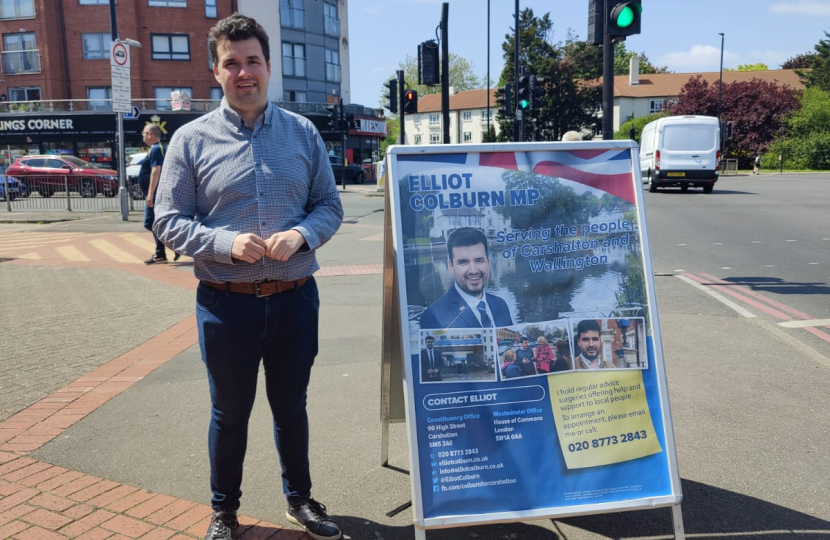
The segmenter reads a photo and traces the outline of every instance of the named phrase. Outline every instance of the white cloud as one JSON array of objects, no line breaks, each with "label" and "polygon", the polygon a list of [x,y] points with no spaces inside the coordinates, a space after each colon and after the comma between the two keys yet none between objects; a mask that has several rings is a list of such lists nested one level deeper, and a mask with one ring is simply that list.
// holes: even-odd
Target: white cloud
[{"label": "white cloud", "polygon": [[769,6],[769,11],[774,14],[791,15],[804,15],[809,16],[830,17],[830,2],[824,1],[818,1],[800,0],[793,2],[782,2],[774,3]]},{"label": "white cloud", "polygon": [[[720,67],[720,61],[721,51],[719,47],[708,45],[695,45],[690,50],[666,53],[655,59],[653,64],[659,66],[666,65],[672,72],[681,73],[705,71],[718,71]],[[724,67],[736,66],[741,60],[740,55],[724,50]]]}]

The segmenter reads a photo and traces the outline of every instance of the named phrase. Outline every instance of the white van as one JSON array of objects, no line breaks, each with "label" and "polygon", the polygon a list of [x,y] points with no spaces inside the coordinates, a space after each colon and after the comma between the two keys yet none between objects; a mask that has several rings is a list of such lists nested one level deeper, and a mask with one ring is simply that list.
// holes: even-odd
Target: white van
[{"label": "white van", "polygon": [[720,129],[718,119],[714,117],[693,115],[660,118],[646,125],[643,129],[640,142],[640,164],[643,181],[649,182],[649,192],[656,192],[658,187],[678,186],[685,192],[690,186],[703,188],[704,193],[711,193],[719,177],[720,147]]}]

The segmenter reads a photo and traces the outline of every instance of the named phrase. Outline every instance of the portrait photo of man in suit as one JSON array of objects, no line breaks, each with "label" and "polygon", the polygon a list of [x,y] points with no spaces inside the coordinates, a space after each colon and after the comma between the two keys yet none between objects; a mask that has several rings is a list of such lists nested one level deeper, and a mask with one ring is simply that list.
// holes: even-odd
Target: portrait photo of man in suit
[{"label": "portrait photo of man in suit", "polygon": [[466,227],[455,230],[447,239],[448,267],[454,278],[454,282],[448,291],[424,311],[420,318],[420,328],[425,329],[468,328],[488,328],[496,326],[508,326],[513,324],[509,308],[504,300],[493,294],[485,292],[490,276],[490,263],[487,237],[477,228]]},{"label": "portrait photo of man in suit", "polygon": [[442,381],[442,365],[443,363],[441,351],[434,349],[434,336],[428,335],[424,339],[425,347],[421,351],[420,359],[421,375],[421,382],[426,383]]}]

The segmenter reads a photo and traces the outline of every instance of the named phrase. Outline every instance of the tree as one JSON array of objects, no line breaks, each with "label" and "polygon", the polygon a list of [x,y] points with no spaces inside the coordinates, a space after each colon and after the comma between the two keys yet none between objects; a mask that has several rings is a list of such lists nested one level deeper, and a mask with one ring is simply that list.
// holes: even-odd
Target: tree
[{"label": "tree", "polygon": [[[749,81],[724,84],[722,100],[722,121],[733,121],[733,136],[727,148],[729,155],[739,158],[741,167],[749,166],[752,158],[756,155],[764,152],[770,143],[782,134],[784,117],[799,106],[798,93],[787,85],[779,86],[773,83],[757,79]],[[700,76],[690,79],[683,88],[675,103],[670,107],[670,114],[675,115],[696,115],[718,116],[718,85],[709,83]]]},{"label": "tree", "polygon": [[754,64],[739,64],[736,70],[728,68],[724,68],[724,71],[737,71],[741,72],[760,71],[765,71],[770,69],[765,63],[756,63]]},{"label": "tree", "polygon": [[779,166],[778,155],[783,156],[787,168],[826,170],[830,168],[830,92],[815,88],[806,88],[800,98],[801,107],[790,112],[783,121],[785,136],[774,142],[762,159],[762,167],[775,168]]},{"label": "tree", "polygon": [[805,68],[796,70],[796,72],[807,87],[817,87],[821,89],[830,91],[830,33],[825,31],[825,36],[829,39],[821,40],[814,48],[816,52],[812,56],[810,69]]},{"label": "tree", "polygon": [[[630,59],[634,57],[639,57],[639,74],[669,73],[668,67],[664,66],[660,67],[656,67],[650,63],[645,53],[638,53],[626,50],[625,42],[618,42],[614,44],[614,75],[628,75],[630,70]],[[601,62],[601,48],[595,47],[600,52],[599,57]]]},{"label": "tree", "polygon": [[812,68],[814,53],[805,53],[794,56],[788,59],[781,65],[781,69],[789,69],[794,70]]},{"label": "tree", "polygon": [[645,125],[661,117],[666,116],[669,114],[666,110],[662,112],[655,113],[640,117],[634,118],[623,123],[618,131],[614,135],[614,139],[629,139],[630,129],[634,125],[635,131],[635,140],[639,140],[643,129]]},{"label": "tree", "polygon": [[[473,64],[461,56],[449,53],[449,85],[455,87],[458,91],[462,91],[485,88],[487,85],[483,77],[475,75]],[[403,62],[399,64],[399,69],[403,70],[406,88],[416,90],[420,98],[426,95],[441,93],[441,85],[430,86],[417,84],[418,80],[418,72],[417,59],[408,54]],[[387,80],[397,77],[397,74],[392,74]],[[386,91],[385,85],[380,95]],[[381,106],[385,105],[381,97]]]}]

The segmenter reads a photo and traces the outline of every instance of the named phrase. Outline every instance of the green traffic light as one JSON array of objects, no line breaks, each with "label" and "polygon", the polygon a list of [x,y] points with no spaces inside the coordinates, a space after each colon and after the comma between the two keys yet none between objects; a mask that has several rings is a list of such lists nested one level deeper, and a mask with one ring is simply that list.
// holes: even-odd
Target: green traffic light
[{"label": "green traffic light", "polygon": [[529,104],[529,101],[527,100],[520,100],[519,104],[521,109],[527,109]]},{"label": "green traffic light", "polygon": [[626,28],[630,26],[634,23],[635,17],[633,10],[630,6],[626,6],[620,10],[617,16],[616,21],[616,26],[620,28]]}]

